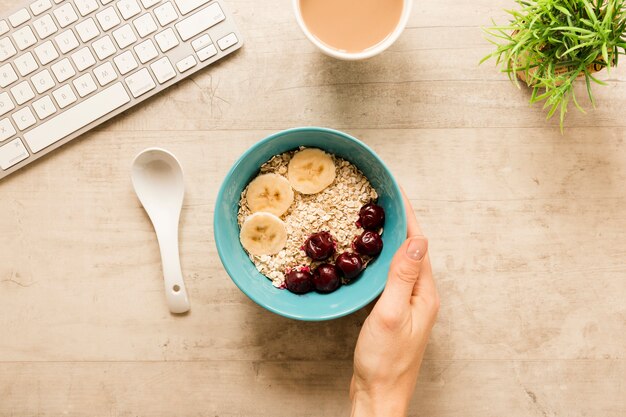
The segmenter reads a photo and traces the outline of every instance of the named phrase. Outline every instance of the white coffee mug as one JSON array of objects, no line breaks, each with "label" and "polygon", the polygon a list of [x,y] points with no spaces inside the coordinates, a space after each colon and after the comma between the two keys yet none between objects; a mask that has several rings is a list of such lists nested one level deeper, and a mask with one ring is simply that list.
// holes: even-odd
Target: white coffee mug
[{"label": "white coffee mug", "polygon": [[404,0],[402,13],[398,23],[394,30],[386,39],[374,46],[363,51],[353,53],[335,49],[325,44],[310,32],[304,21],[301,11],[300,0],[292,0],[297,21],[300,27],[308,39],[324,53],[333,57],[344,60],[361,60],[373,57],[381,53],[391,46],[401,35],[405,28],[411,13],[413,0]]}]

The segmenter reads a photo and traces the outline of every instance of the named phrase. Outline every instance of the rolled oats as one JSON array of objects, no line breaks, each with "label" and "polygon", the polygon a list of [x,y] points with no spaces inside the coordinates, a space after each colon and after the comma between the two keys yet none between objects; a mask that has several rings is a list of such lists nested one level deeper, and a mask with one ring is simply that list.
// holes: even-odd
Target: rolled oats
[{"label": "rolled oats", "polygon": [[[360,208],[371,201],[377,201],[378,194],[360,170],[344,159],[332,155],[336,169],[336,180],[328,187],[317,194],[305,195],[295,191],[294,202],[288,211],[280,217],[286,224],[288,236],[285,248],[276,255],[249,256],[259,272],[269,278],[276,287],[284,287],[286,273],[294,268],[301,267],[315,268],[319,262],[315,262],[306,256],[302,248],[303,244],[311,234],[322,231],[329,231],[337,242],[336,256],[351,249],[353,239],[364,231],[356,225]],[[260,167],[260,174],[273,173],[286,176],[288,163],[297,151],[291,151],[273,157]],[[247,186],[241,195],[238,214],[239,227],[251,213],[246,200]]]}]

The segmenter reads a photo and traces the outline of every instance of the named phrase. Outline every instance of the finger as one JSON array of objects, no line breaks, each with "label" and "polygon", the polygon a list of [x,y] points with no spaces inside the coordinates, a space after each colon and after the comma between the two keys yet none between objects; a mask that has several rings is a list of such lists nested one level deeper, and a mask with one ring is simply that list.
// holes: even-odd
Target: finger
[{"label": "finger", "polygon": [[396,253],[391,263],[386,286],[381,298],[381,303],[390,307],[399,303],[408,303],[410,300],[419,277],[422,265],[427,253],[428,247],[428,240],[422,236],[416,236],[406,240]]},{"label": "finger", "polygon": [[440,307],[440,299],[433,277],[430,265],[430,260],[426,257],[423,263],[419,278],[414,288],[414,293],[411,302],[412,310],[417,318],[421,320],[426,320],[432,326],[434,323]]},{"label": "finger", "polygon": [[[421,269],[419,277],[413,288],[413,295],[418,295],[418,294],[426,299],[438,299],[438,295],[432,274],[432,270],[429,257],[427,255],[424,259]],[[407,218],[407,233],[408,237],[423,235],[419,225],[411,204],[403,188],[401,186],[401,190],[406,210]]]},{"label": "finger", "polygon": [[421,298],[424,300],[429,300],[434,299],[438,297],[438,295],[435,282],[433,277],[430,259],[428,255],[427,255],[422,262],[420,274],[416,283],[413,290],[413,295]]},{"label": "finger", "polygon": [[419,225],[411,204],[403,188],[401,186],[401,190],[405,207],[406,214],[407,220],[407,237],[418,236],[423,235],[423,234]]}]

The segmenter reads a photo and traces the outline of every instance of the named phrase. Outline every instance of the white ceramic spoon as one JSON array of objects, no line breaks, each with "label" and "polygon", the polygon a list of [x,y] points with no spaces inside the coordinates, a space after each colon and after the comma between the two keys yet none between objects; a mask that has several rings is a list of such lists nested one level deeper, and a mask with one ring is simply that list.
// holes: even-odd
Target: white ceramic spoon
[{"label": "white ceramic spoon", "polygon": [[171,313],[185,313],[191,308],[182,275],[179,254],[178,229],[179,221],[184,195],[184,184],[182,167],[174,155],[166,150],[157,148],[148,148],[138,154],[133,161],[131,177],[134,188],[137,195],[153,224],[160,248],[164,277],[166,300]]}]

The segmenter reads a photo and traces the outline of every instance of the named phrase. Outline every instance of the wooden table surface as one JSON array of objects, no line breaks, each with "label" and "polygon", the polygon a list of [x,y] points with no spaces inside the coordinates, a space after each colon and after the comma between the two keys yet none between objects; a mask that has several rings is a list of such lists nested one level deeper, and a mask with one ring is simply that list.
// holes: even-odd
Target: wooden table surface
[{"label": "wooden table surface", "polygon": [[[596,88],[597,108],[583,115],[572,110],[563,135],[556,120],[547,122],[539,106],[528,107],[529,91],[516,89],[491,63],[478,66],[479,59],[492,50],[479,29],[514,2],[489,0],[417,1],[406,32],[387,53],[365,62],[342,62],[320,55],[299,31],[288,0],[228,0],[247,42],[241,52],[198,74],[0,183],[0,416],[258,416],[277,417],[349,415],[348,391],[353,348],[366,311],[328,323],[303,323],[281,318],[258,307],[238,290],[221,267],[213,239],[212,220],[217,189],[234,160],[259,139],[278,130],[307,124],[339,128],[364,140],[386,160],[407,191],[431,245],[431,256],[443,304],[423,366],[410,415],[424,417],[625,417],[626,406],[626,66],[603,76],[609,87]],[[159,255],[152,227],[134,195],[128,170],[134,154],[148,146],[162,146],[176,153],[187,171],[186,196],[181,222],[181,259],[193,310],[185,317],[170,316],[165,305]],[[17,0],[0,0],[3,10],[13,9]]]}]

